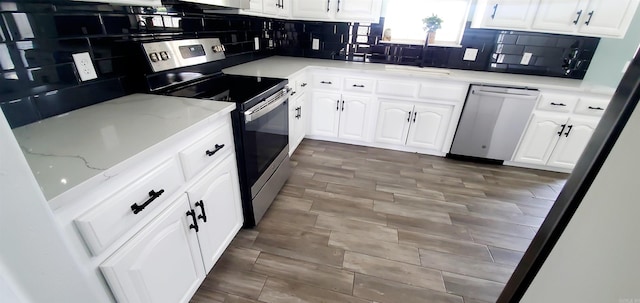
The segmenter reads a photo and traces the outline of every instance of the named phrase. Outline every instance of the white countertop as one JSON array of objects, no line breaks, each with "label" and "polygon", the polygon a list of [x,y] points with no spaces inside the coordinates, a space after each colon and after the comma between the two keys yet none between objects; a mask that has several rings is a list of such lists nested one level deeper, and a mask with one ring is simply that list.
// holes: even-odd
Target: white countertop
[{"label": "white countertop", "polygon": [[316,59],[293,57],[275,56],[231,67],[223,70],[225,74],[286,78],[298,72],[307,67],[312,67],[318,69],[346,69],[358,72],[375,74],[384,73],[390,75],[399,75],[420,78],[428,78],[496,85],[526,87],[542,89],[553,89],[591,93],[606,94],[613,95],[615,88],[590,83],[580,80],[538,76],[520,75],[495,72],[486,72],[436,68],[422,68],[418,67],[372,63],[355,62],[321,59]]},{"label": "white countertop", "polygon": [[49,200],[82,183],[160,142],[197,124],[209,121],[232,111],[236,105],[225,102],[206,101],[184,98],[142,94],[134,94],[90,106],[14,129],[14,134],[45,196]]}]

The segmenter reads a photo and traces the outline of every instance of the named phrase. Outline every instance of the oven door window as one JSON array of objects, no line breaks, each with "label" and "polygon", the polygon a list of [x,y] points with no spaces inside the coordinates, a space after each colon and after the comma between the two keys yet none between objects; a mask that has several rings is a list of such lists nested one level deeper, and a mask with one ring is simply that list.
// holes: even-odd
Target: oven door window
[{"label": "oven door window", "polygon": [[[260,177],[269,167],[275,159],[288,145],[288,101],[285,102],[264,115],[250,122],[245,122],[243,135],[244,137],[244,144],[245,162],[249,184],[253,188],[256,182]],[[252,190],[252,195],[256,194]]]}]

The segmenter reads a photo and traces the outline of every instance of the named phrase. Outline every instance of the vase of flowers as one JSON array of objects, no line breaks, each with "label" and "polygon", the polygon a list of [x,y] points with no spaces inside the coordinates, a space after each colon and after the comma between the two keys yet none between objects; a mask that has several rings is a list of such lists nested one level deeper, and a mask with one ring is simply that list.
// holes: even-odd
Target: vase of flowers
[{"label": "vase of flowers", "polygon": [[422,21],[424,25],[423,29],[427,32],[427,36],[428,44],[433,44],[435,40],[436,32],[437,30],[441,28],[441,24],[444,21],[435,14],[432,14],[432,16],[422,19]]}]

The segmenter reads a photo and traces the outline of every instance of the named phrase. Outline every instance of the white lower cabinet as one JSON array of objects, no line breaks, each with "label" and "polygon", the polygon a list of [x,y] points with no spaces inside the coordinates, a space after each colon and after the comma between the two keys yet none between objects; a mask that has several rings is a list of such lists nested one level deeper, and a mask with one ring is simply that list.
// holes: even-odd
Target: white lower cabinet
[{"label": "white lower cabinet", "polygon": [[528,127],[525,132],[514,157],[515,162],[557,167],[570,169],[574,167],[591,137],[599,121],[597,118],[565,115],[554,113],[538,112],[534,112]]},{"label": "white lower cabinet", "polygon": [[422,103],[418,103],[395,101],[381,101],[378,113],[378,120],[375,137],[375,142],[399,145],[404,145],[423,149],[438,150],[442,150],[453,113],[453,105]]},{"label": "white lower cabinet", "polygon": [[154,303],[163,302],[172,303],[189,301],[215,263],[241,227],[243,220],[235,158],[231,153],[225,160],[214,166],[187,190],[187,195],[183,194],[136,235],[99,266],[118,302],[147,302]]},{"label": "white lower cabinet", "polygon": [[326,137],[341,138],[358,141],[367,141],[369,137],[369,126],[371,121],[372,103],[372,98],[368,96],[349,95],[345,94],[321,92],[314,92],[311,102],[311,108],[312,114],[309,129],[310,135]]},{"label": "white lower cabinet", "polygon": [[161,214],[147,227],[103,263],[100,267],[118,302],[134,302],[165,303],[188,302],[203,281],[205,274],[196,231],[189,226],[193,224],[191,217],[187,214],[190,210],[186,195],[183,195]]}]

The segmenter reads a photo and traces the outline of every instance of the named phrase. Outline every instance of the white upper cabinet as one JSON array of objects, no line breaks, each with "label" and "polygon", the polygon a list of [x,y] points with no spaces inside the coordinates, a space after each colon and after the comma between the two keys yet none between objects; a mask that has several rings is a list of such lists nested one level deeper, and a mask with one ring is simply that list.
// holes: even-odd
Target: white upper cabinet
[{"label": "white upper cabinet", "polygon": [[596,36],[615,37],[624,37],[640,1],[636,0],[617,0],[613,1],[595,0],[591,0],[582,15],[579,31],[577,32]]},{"label": "white upper cabinet", "polygon": [[478,27],[519,30],[588,36],[618,38],[623,38],[629,26],[637,8],[640,0],[616,0],[610,1],[596,0],[479,0],[472,24],[473,27]]},{"label": "white upper cabinet", "polygon": [[378,22],[381,14],[382,0],[292,0],[292,18],[297,19],[309,20],[328,21],[365,22]]},{"label": "white upper cabinet", "polygon": [[250,0],[249,3],[249,7],[246,11],[258,13],[261,13],[263,10],[263,0]]},{"label": "white upper cabinet", "polygon": [[290,15],[291,8],[290,4],[290,0],[262,0],[263,13],[268,15],[280,17],[289,17]]},{"label": "white upper cabinet", "polygon": [[351,21],[362,21],[379,22],[381,12],[382,0],[338,0],[336,4],[335,17],[336,20]]},{"label": "white upper cabinet", "polygon": [[[536,0],[498,0],[484,1],[480,0],[476,9],[481,8],[485,10],[477,10],[484,14],[480,15],[482,19],[482,27],[524,29],[528,28],[535,15],[536,7]],[[474,21],[478,18],[474,17]]]}]

